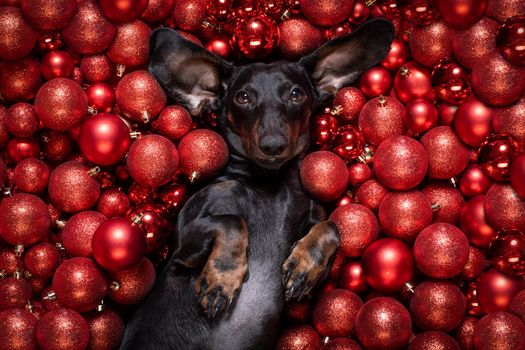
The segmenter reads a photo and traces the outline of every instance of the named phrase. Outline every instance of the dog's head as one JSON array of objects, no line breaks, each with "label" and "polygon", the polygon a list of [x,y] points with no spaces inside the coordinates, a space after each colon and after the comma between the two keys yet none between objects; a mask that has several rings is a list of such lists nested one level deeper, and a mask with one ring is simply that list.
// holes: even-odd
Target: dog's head
[{"label": "dog's head", "polygon": [[251,160],[263,168],[275,169],[305,150],[309,142],[309,118],[324,100],[335,94],[340,88],[357,80],[362,72],[381,61],[387,55],[393,36],[393,27],[389,21],[377,19],[365,23],[349,35],[332,40],[298,62],[254,63],[242,66],[234,66],[203,48],[185,39],[171,28],[161,28],[153,32],[151,39],[151,58],[148,69],[176,102],[184,106],[195,116],[205,110],[217,113],[219,126],[232,152]]}]

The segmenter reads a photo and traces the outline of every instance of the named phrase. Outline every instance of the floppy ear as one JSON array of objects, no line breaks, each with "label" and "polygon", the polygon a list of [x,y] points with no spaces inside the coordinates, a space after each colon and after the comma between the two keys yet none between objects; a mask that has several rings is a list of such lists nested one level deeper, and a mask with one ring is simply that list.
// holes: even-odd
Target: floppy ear
[{"label": "floppy ear", "polygon": [[306,69],[319,94],[323,99],[335,94],[340,88],[357,80],[362,72],[375,65],[385,58],[389,50],[394,34],[394,28],[390,21],[382,19],[375,19],[366,22],[349,35],[335,39],[325,44],[309,55],[300,60],[300,64]]},{"label": "floppy ear", "polygon": [[150,60],[148,68],[150,73],[157,79],[170,96],[189,110],[192,115],[198,115],[203,110],[213,110],[217,108],[219,101],[218,97],[222,90],[221,82],[231,70],[231,65],[202,47],[186,39],[174,30],[169,28],[161,28],[154,31],[150,39]]}]

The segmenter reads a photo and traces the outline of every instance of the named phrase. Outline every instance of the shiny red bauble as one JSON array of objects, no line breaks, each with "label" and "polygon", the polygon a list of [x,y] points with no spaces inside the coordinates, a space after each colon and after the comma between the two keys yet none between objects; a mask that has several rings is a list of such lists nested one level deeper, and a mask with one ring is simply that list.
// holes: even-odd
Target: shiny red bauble
[{"label": "shiny red bauble", "polygon": [[83,211],[74,215],[67,221],[60,234],[61,236],[62,244],[68,256],[75,257],[79,256],[88,257],[92,257],[92,249],[91,244],[94,233],[100,224],[107,220],[107,217],[100,213],[95,211]]},{"label": "shiny red bauble", "polygon": [[21,3],[21,9],[24,16],[33,27],[41,31],[51,31],[63,28],[74,16],[77,10],[77,3],[66,0],[23,0]]},{"label": "shiny red bauble", "polygon": [[9,140],[6,148],[7,154],[9,159],[16,163],[28,158],[34,158],[39,156],[40,152],[40,148],[39,144],[35,139],[31,138],[18,138],[14,137]]},{"label": "shiny red bauble", "polygon": [[432,82],[438,98],[445,102],[453,104],[461,104],[470,96],[471,92],[470,81],[468,73],[465,69],[452,59],[448,58],[443,60],[437,65],[434,68],[432,72]]},{"label": "shiny red bauble", "polygon": [[360,90],[369,98],[376,97],[387,94],[391,87],[392,83],[392,79],[389,72],[383,67],[376,66],[367,70],[362,74],[359,82],[360,86]]},{"label": "shiny red bauble", "polygon": [[179,163],[179,154],[176,147],[170,140],[160,135],[151,134],[140,138],[132,144],[129,150],[127,161],[128,169],[133,179],[142,185],[149,187],[157,187],[168,183],[176,174]]},{"label": "shiny red bauble", "polygon": [[270,54],[279,44],[279,29],[274,20],[263,14],[261,14],[252,16],[241,21],[237,21],[232,32],[231,45],[236,51],[244,57],[253,60],[264,58]]},{"label": "shiny red bauble", "polygon": [[11,134],[18,137],[29,137],[33,135],[39,128],[39,121],[37,118],[32,105],[24,102],[20,102],[12,105],[7,110],[4,120],[7,131]]},{"label": "shiny red bauble", "polygon": [[435,20],[438,15],[434,2],[431,0],[399,0],[398,3],[399,11],[403,19],[416,25],[429,25]]},{"label": "shiny red bauble", "polygon": [[461,192],[451,185],[445,183],[438,182],[434,183],[431,183],[422,189],[422,191],[426,196],[432,205],[434,210],[433,217],[433,222],[443,222],[456,225],[459,221],[460,211],[465,204],[465,201]]},{"label": "shiny red bauble", "polygon": [[412,324],[410,314],[400,302],[392,298],[382,297],[378,297],[367,301],[359,311],[356,318],[355,325],[355,332],[358,340],[365,348],[370,349],[387,350],[402,349],[408,342],[411,336]]},{"label": "shiny red bauble", "polygon": [[92,84],[86,88],[86,95],[88,100],[88,104],[95,112],[104,113],[108,113],[112,111],[115,103],[115,92],[113,88],[108,84],[103,82],[97,82]]},{"label": "shiny red bauble", "polygon": [[18,279],[13,277],[9,277],[3,280],[0,286],[0,311],[12,308],[23,308],[25,304],[29,301],[32,295],[32,290],[30,285],[27,281],[23,279]]},{"label": "shiny red bauble", "polygon": [[455,58],[465,67],[471,69],[479,64],[484,65],[484,58],[487,54],[492,53],[496,50],[495,39],[499,27],[497,22],[487,17],[484,17],[475,24],[462,30],[456,31],[455,35],[452,38],[452,46]]},{"label": "shiny red bauble", "polygon": [[133,267],[129,269],[113,273],[110,276],[111,286],[108,293],[110,298],[121,304],[129,305],[138,303],[148,295],[154,286],[156,275],[155,269],[151,261],[144,257],[140,262]]},{"label": "shiny red bauble", "polygon": [[339,252],[345,256],[356,257],[361,256],[369,245],[376,240],[379,234],[379,228],[377,219],[370,209],[358,204],[350,204],[341,206],[334,210],[330,216],[330,220],[336,224],[340,235],[340,241]]},{"label": "shiny red bauble", "polygon": [[496,44],[499,51],[508,61],[521,65],[525,64],[525,54],[522,48],[525,43],[525,19],[524,15],[519,17],[515,17],[508,19],[500,28],[496,40]]},{"label": "shiny red bauble", "polygon": [[436,0],[436,7],[439,13],[446,23],[456,28],[467,28],[480,20],[487,10],[488,0]]},{"label": "shiny red bauble", "polygon": [[4,100],[9,102],[20,101],[29,101],[34,97],[41,84],[41,80],[38,61],[31,58],[27,58],[11,62],[4,62],[0,70],[0,92]]},{"label": "shiny red bauble", "polygon": [[339,108],[339,112],[336,116],[337,120],[342,124],[350,123],[357,119],[360,111],[366,102],[366,99],[363,94],[358,88],[352,87],[342,87],[337,93],[334,98],[333,105]]},{"label": "shiny red bauble", "polygon": [[146,240],[140,228],[123,218],[115,217],[108,220],[99,225],[93,236],[92,243],[92,247],[93,255],[98,264],[110,271],[122,271],[133,267],[141,261],[144,255],[146,247]]},{"label": "shiny red bauble", "polygon": [[128,22],[133,20],[139,17],[146,9],[148,5],[148,0],[98,0],[97,3],[105,17],[113,21],[118,22]]},{"label": "shiny red bauble", "polygon": [[37,344],[35,336],[35,331],[38,320],[32,313],[20,308],[11,308],[0,313],[0,323],[3,327],[0,327],[0,338],[9,343],[12,349],[29,349],[33,350],[37,349]]},{"label": "shiny red bauble", "polygon": [[509,179],[509,175],[511,165],[514,158],[518,155],[519,145],[516,138],[511,134],[493,134],[485,139],[480,145],[478,152],[478,162],[485,174],[495,181],[505,181]]},{"label": "shiny red bauble", "polygon": [[475,326],[473,334],[473,344],[475,349],[484,350],[488,350],[494,348],[496,346],[502,349],[525,349],[525,338],[522,336],[525,332],[525,324],[516,316],[507,312],[494,312],[483,317]]},{"label": "shiny red bauble", "polygon": [[122,24],[118,26],[115,38],[111,45],[106,52],[107,56],[115,63],[127,66],[138,66],[146,64],[149,58],[149,38],[151,33],[151,29],[147,24],[140,20],[134,20],[136,21]]},{"label": "shiny red bauble", "polygon": [[414,61],[410,61],[400,67],[394,78],[394,89],[396,96],[401,102],[406,103],[413,99],[424,98],[430,100],[434,100],[435,94],[431,82],[431,72],[425,67]]},{"label": "shiny red bauble", "polygon": [[166,216],[166,208],[159,204],[152,202],[145,202],[135,205],[126,215],[126,219],[130,220],[141,229],[146,240],[146,253],[152,253],[160,249],[165,243],[169,236],[170,230],[170,225]]},{"label": "shiny red bauble", "polygon": [[391,189],[396,190],[407,190],[416,187],[425,178],[427,171],[429,162],[427,153],[421,143],[414,139],[406,136],[394,136],[382,142],[376,151],[374,158],[374,171],[377,178],[382,184]]},{"label": "shiny red bauble", "polygon": [[295,60],[312,52],[322,44],[323,40],[321,31],[310,22],[302,18],[292,18],[282,22],[279,26],[280,38],[279,51],[287,60]]},{"label": "shiny red bauble", "polygon": [[130,131],[122,119],[113,114],[107,113],[100,113],[85,120],[82,124],[78,140],[79,147],[83,155],[92,163],[105,166],[118,163],[126,154],[130,146],[131,140],[129,135]]},{"label": "shiny red bauble", "polygon": [[350,161],[355,159],[359,157],[362,153],[365,146],[366,142],[364,135],[357,129],[350,125],[346,125],[341,127],[336,131],[335,136],[332,142],[332,149],[334,153],[335,153],[345,160]]},{"label": "shiny red bauble", "polygon": [[154,128],[158,130],[159,133],[173,141],[179,140],[191,130],[192,126],[192,118],[188,111],[183,107],[179,105],[171,105],[163,109],[158,118],[153,124]]},{"label": "shiny red bauble", "polygon": [[54,245],[46,242],[42,242],[30,248],[24,255],[24,264],[26,268],[31,274],[33,276],[40,278],[47,278],[52,276],[59,265],[61,260],[61,257],[59,252]]},{"label": "shiny red bauble", "polygon": [[311,134],[310,136],[311,142],[318,146],[322,149],[328,149],[330,146],[336,134],[339,127],[339,124],[337,120],[332,114],[327,113],[323,113],[314,117],[312,121]]},{"label": "shiny red bauble", "polygon": [[15,7],[0,7],[0,32],[4,33],[0,39],[0,60],[17,60],[21,59],[29,53],[35,44],[37,39],[37,33],[24,21],[20,9]]},{"label": "shiny red bauble", "polygon": [[409,247],[399,240],[390,238],[384,238],[376,241],[370,245],[363,254],[362,265],[363,277],[367,284],[375,290],[384,293],[390,293],[400,290],[404,284],[412,279],[415,268],[414,257]]},{"label": "shiny red bauble", "polygon": [[520,277],[509,276],[494,269],[491,269],[483,274],[479,279],[478,297],[479,303],[483,312],[488,313],[498,311],[507,311],[509,308],[514,297],[521,291],[525,289],[525,280]]},{"label": "shiny red bauble", "polygon": [[487,106],[476,98],[472,97],[467,101],[460,105],[455,115],[454,126],[457,134],[463,142],[470,146],[477,147],[481,144],[490,133],[491,131],[492,109]]},{"label": "shiny red bauble", "polygon": [[468,201],[462,208],[460,216],[460,226],[462,230],[467,236],[470,242],[475,245],[482,248],[488,248],[490,244],[496,237],[496,231],[487,223],[485,213],[484,204],[485,196],[479,195]]},{"label": "shiny red bauble", "polygon": [[438,122],[438,111],[434,104],[430,101],[425,99],[416,99],[407,103],[405,109],[404,120],[405,124],[409,130],[416,134],[421,134],[436,126]]},{"label": "shiny red bauble", "polygon": [[518,195],[525,198],[525,181],[522,180],[525,179],[525,154],[522,154],[513,159],[509,174],[510,182],[513,188]]},{"label": "shiny red bauble", "polygon": [[162,189],[160,194],[160,198],[165,207],[170,211],[175,213],[179,211],[182,207],[188,198],[188,191],[187,187],[182,184],[174,183],[166,186]]},{"label": "shiny red bauble", "polygon": [[485,194],[491,186],[493,182],[484,172],[482,168],[477,164],[472,164],[465,170],[460,178],[459,185],[460,190],[463,195],[469,197],[473,197],[479,195]]},{"label": "shiny red bauble", "polygon": [[392,72],[396,71],[399,68],[405,63],[406,63],[410,55],[409,50],[405,43],[401,39],[394,38],[391,44],[390,49],[387,55],[384,60],[380,62],[381,66]]},{"label": "shiny red bauble", "polygon": [[340,279],[339,283],[342,288],[349,290],[355,293],[365,292],[368,288],[364,279],[362,269],[361,262],[357,261],[352,261],[342,265],[340,273]]},{"label": "shiny red bauble", "polygon": [[505,183],[494,183],[488,191],[484,199],[484,208],[486,215],[487,221],[494,229],[499,230],[511,229],[512,228],[525,229],[525,204],[510,185]]},{"label": "shiny red bauble", "polygon": [[93,350],[115,349],[119,347],[122,341],[123,335],[124,335],[125,325],[119,314],[112,310],[107,308],[106,308],[101,312],[96,312],[86,315],[86,320],[89,326],[90,334],[89,348]]},{"label": "shiny red bauble", "polygon": [[303,325],[299,324],[299,325],[291,327],[283,331],[278,338],[275,347],[276,350],[300,349],[309,350],[316,350],[322,347],[321,339],[315,330],[311,327],[307,325]]},{"label": "shiny red bauble", "polygon": [[45,80],[50,80],[56,78],[70,78],[73,72],[74,64],[72,57],[66,52],[58,50],[54,50],[47,53],[42,59],[40,63],[40,71]]},{"label": "shiny red bauble", "polygon": [[454,34],[444,21],[438,20],[427,26],[420,26],[414,27],[411,34],[409,43],[412,56],[418,62],[428,67],[433,67],[445,58],[452,56],[451,38]]},{"label": "shiny red bauble", "polygon": [[525,234],[523,230],[513,229],[502,231],[490,246],[489,255],[494,267],[499,271],[509,275],[518,276],[525,275]]},{"label": "shiny red bauble", "polygon": [[87,323],[83,317],[78,313],[72,310],[65,308],[61,308],[47,312],[38,323],[36,329],[36,337],[39,348],[43,350],[83,349],[87,348],[89,340],[89,328]]},{"label": "shiny red bauble", "polygon": [[52,287],[56,295],[58,302],[63,306],[79,312],[84,312],[94,309],[99,304],[106,295],[107,287],[107,282],[103,273],[92,259],[81,257],[76,257],[64,261],[60,265],[53,276]]},{"label": "shiny red bauble", "polygon": [[389,137],[403,134],[405,130],[403,121],[404,109],[403,105],[395,98],[387,96],[381,96],[368,101],[359,112],[359,121],[358,119],[359,128],[365,136],[368,141],[374,145],[378,145]]},{"label": "shiny red bauble", "polygon": [[313,311],[312,318],[312,322],[319,335],[326,337],[345,337],[351,335],[354,329],[354,323],[357,313],[363,304],[358,295],[350,291],[342,289],[335,289],[328,292],[323,293],[315,305]]}]

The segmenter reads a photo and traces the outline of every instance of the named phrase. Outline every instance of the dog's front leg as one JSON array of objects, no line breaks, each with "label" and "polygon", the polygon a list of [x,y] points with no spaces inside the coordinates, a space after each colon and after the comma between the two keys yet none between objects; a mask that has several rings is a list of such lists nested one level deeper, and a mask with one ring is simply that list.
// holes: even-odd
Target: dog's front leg
[{"label": "dog's front leg", "polygon": [[339,237],[336,225],[329,221],[323,221],[314,225],[309,231],[307,235],[295,243],[291,253],[282,265],[283,283],[285,290],[285,296],[286,300],[296,297],[300,299],[310,291],[317,283],[321,279],[325,276],[329,262],[339,245]]}]

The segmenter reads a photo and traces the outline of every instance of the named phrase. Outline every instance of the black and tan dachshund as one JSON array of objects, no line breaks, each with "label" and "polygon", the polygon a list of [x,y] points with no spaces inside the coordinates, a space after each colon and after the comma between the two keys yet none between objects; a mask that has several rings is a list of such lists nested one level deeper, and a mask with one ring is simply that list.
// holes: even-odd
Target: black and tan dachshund
[{"label": "black and tan dachshund", "polygon": [[333,223],[326,221],[325,211],[303,192],[298,175],[299,159],[309,146],[309,119],[326,99],[334,95],[338,89],[355,81],[363,71],[381,61],[387,55],[393,36],[393,27],[389,21],[372,19],[349,35],[332,40],[298,62],[253,63],[243,66],[233,66],[179,35],[176,31],[164,28],[154,31],[151,38],[151,58],[149,70],[173,99],[184,106],[194,115],[207,111],[217,112],[219,128],[230,149],[229,163],[222,176],[192,196],[179,214],[177,225],[177,249],[160,277],[153,291],[137,311],[127,326],[122,349],[269,349],[274,345],[280,316],[285,300],[304,296],[324,277],[331,258],[338,247],[338,233]]}]

